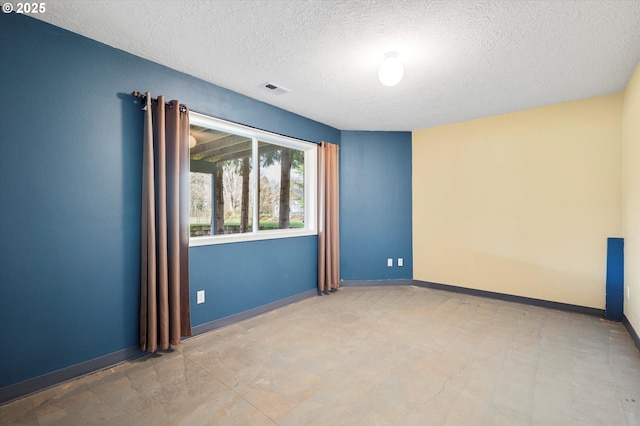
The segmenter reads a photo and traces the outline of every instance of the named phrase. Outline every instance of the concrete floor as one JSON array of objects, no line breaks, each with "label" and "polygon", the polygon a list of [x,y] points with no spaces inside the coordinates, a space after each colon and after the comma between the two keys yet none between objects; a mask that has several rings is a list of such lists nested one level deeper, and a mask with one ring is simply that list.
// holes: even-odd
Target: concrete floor
[{"label": "concrete floor", "polygon": [[415,287],[347,287],[332,295],[311,298],[217,331],[189,339],[169,353],[141,358],[55,387],[0,407],[0,423],[22,425],[167,425],[302,425],[306,424],[329,425],[640,425],[640,355],[623,325],[595,317]]}]

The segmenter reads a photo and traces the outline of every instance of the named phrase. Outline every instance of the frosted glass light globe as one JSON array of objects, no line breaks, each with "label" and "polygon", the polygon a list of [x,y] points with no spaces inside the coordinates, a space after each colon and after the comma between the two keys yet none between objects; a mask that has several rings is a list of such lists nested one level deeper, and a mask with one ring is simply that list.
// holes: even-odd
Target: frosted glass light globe
[{"label": "frosted glass light globe", "polygon": [[381,83],[386,86],[393,86],[399,83],[403,77],[404,71],[403,66],[399,59],[396,52],[390,52],[385,55],[385,61],[381,64],[378,72],[378,76]]}]

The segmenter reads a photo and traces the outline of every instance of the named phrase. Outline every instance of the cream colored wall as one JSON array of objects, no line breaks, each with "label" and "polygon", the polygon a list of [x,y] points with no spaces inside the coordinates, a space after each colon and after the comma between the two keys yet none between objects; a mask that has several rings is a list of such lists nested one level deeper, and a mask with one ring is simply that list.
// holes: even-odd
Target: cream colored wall
[{"label": "cream colored wall", "polygon": [[414,279],[598,308],[605,308],[606,249],[608,237],[622,237],[621,191],[622,93],[421,130],[413,133],[413,245]]},{"label": "cream colored wall", "polygon": [[636,69],[624,92],[623,121],[623,229],[625,240],[625,288],[624,311],[625,315],[636,331],[640,333],[640,64]]}]

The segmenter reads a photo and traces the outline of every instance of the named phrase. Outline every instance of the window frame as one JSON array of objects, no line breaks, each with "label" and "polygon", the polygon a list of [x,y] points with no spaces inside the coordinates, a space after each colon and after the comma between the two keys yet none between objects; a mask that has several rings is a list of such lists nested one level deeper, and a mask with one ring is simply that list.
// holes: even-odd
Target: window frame
[{"label": "window frame", "polygon": [[250,241],[255,241],[317,235],[317,144],[273,133],[231,122],[203,114],[190,111],[189,124],[213,129],[251,138],[252,142],[252,173],[259,169],[258,141],[293,149],[304,151],[304,217],[305,226],[301,228],[259,230],[258,183],[254,177],[251,187],[253,208],[252,227],[251,232],[232,234],[213,235],[194,237],[189,236],[189,246],[191,247]]}]

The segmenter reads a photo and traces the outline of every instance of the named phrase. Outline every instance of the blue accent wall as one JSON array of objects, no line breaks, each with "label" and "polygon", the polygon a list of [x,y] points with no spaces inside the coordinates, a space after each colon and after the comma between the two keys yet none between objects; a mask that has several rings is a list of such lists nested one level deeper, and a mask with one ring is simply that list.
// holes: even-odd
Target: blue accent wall
[{"label": "blue accent wall", "polygon": [[606,306],[605,315],[607,319],[615,321],[622,321],[624,314],[624,239],[622,238],[607,238],[607,261],[606,284]]},{"label": "blue accent wall", "polygon": [[[341,276],[342,280],[384,280],[413,278],[412,253],[412,159],[412,140],[410,132],[342,131],[340,146],[340,180]],[[404,267],[398,267],[396,260],[400,257],[404,259]],[[387,258],[393,258],[394,267],[387,267]]]},{"label": "blue accent wall", "polygon": [[[134,89],[178,99],[196,111],[305,140],[340,143],[339,130],[251,99],[23,15],[0,14],[0,228],[0,337],[11,346],[0,351],[0,388],[138,345],[142,111],[129,94]],[[316,285],[316,236],[191,248],[191,301],[194,326],[313,289]],[[203,305],[195,305],[195,291],[205,288],[208,301]]]},{"label": "blue accent wall", "polygon": [[[191,306],[192,319],[195,324],[202,324],[225,317],[316,288],[317,276],[317,237],[299,237],[294,238],[270,240],[265,246],[265,241],[259,241],[194,247],[190,248],[190,262],[199,268],[192,267],[190,280],[191,300],[195,301],[197,290],[206,290],[206,303],[198,305],[193,302]],[[260,267],[255,267],[258,259]]]}]

